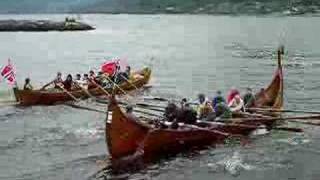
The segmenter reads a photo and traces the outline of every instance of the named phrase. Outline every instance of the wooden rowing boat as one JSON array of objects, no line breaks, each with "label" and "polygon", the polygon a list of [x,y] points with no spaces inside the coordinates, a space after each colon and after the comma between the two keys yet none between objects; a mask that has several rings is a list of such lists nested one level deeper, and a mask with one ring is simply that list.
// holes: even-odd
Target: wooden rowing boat
[{"label": "wooden rowing boat", "polygon": [[112,161],[116,161],[120,159],[134,154],[139,149],[143,148],[144,158],[151,159],[155,156],[165,153],[173,153],[180,152],[186,148],[186,147],[211,145],[215,143],[220,142],[230,135],[227,133],[218,131],[218,130],[207,128],[203,128],[196,126],[186,125],[182,125],[177,129],[164,129],[156,128],[144,123],[139,119],[135,119],[121,110],[116,101],[113,98],[108,108],[112,110],[112,121],[106,123],[106,142]]},{"label": "wooden rowing boat", "polygon": [[[89,98],[88,93],[80,89],[78,90],[74,90],[69,92],[70,94],[67,93],[62,91],[54,92],[46,90],[21,90],[17,88],[14,88],[14,92],[17,102],[24,106],[33,105],[52,105],[65,102],[75,100],[69,95],[71,94],[76,98]],[[124,82],[119,85],[122,90],[126,91],[135,90],[136,88],[140,88],[144,86],[144,85],[148,83],[151,76],[151,68],[145,68],[132,74],[140,74],[139,78],[131,78],[128,80],[132,83]],[[99,87],[95,87],[88,90],[90,95],[97,96],[106,95]],[[123,92],[119,88],[115,87],[115,93],[120,94]],[[113,92],[111,88],[105,90],[110,93]]]},{"label": "wooden rowing boat", "polygon": [[[191,146],[206,145],[217,142],[231,134],[247,135],[258,127],[256,126],[264,124],[271,127],[274,121],[269,118],[263,119],[251,118],[244,120],[243,119],[231,120],[231,123],[215,123],[211,124],[205,123],[197,123],[198,127],[190,126],[177,130],[171,129],[156,129],[142,122],[138,119],[133,119],[121,110],[113,98],[108,109],[112,111],[112,121],[106,123],[106,142],[112,160],[116,160],[136,153],[138,149],[143,152],[143,157],[150,158],[164,152],[178,151],[178,152],[186,146]],[[256,103],[259,107],[268,108],[281,109],[283,105],[283,76],[281,62],[281,56],[278,51],[278,65],[271,82],[264,91],[264,92],[256,94]],[[222,135],[226,132],[225,136]]]}]

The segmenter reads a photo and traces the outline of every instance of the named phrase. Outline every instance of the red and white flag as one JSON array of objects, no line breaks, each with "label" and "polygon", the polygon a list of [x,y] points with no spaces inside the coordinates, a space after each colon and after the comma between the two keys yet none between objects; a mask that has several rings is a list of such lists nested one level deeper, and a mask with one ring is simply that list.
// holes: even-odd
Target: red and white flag
[{"label": "red and white flag", "polygon": [[117,66],[119,66],[119,70],[120,72],[124,72],[127,66],[128,66],[128,62],[127,64],[126,60],[114,59],[115,60],[111,60],[104,63],[101,67],[101,71],[110,75],[114,75],[115,74],[117,70]]},{"label": "red and white flag", "polygon": [[16,84],[15,71],[14,67],[11,63],[10,58],[8,61],[8,64],[3,67],[2,66],[1,72],[1,76],[5,79],[6,79],[9,85],[14,85]]},{"label": "red and white flag", "polygon": [[102,72],[106,73],[110,75],[114,75],[116,71],[116,62],[107,62],[105,63],[101,66],[101,68]]}]

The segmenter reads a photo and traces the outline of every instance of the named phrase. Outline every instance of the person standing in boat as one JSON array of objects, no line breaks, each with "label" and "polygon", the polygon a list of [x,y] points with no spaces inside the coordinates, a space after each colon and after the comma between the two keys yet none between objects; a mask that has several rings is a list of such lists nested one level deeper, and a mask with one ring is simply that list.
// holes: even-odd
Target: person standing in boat
[{"label": "person standing in boat", "polygon": [[62,76],[61,72],[58,72],[56,78],[52,81],[42,87],[41,90],[44,90],[45,89],[52,84],[54,84],[54,88],[56,89],[60,89],[61,84],[63,83]]},{"label": "person standing in boat", "polygon": [[225,99],[222,95],[221,91],[218,90],[215,97],[213,99],[212,104],[213,108],[215,108],[217,104],[224,102],[225,104]]},{"label": "person standing in boat", "polygon": [[253,93],[252,94],[252,89],[248,87],[247,90],[247,91],[243,98],[245,108],[247,108],[254,107],[255,105],[255,97]]},{"label": "person standing in boat", "polygon": [[30,78],[26,78],[25,81],[24,88],[22,89],[27,90],[33,90],[33,87],[30,82]]},{"label": "person standing in boat", "polygon": [[234,112],[245,112],[244,102],[243,101],[240,96],[241,95],[235,95],[235,96],[230,102],[228,105],[229,106],[231,111]]}]

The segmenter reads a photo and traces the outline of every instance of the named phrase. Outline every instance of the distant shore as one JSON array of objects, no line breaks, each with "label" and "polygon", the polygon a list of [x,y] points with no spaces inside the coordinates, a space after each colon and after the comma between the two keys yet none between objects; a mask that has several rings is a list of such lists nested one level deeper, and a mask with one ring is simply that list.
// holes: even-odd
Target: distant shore
[{"label": "distant shore", "polygon": [[60,21],[40,20],[0,20],[0,31],[84,31],[91,30],[95,29],[95,28],[87,24],[73,20],[71,21]]}]

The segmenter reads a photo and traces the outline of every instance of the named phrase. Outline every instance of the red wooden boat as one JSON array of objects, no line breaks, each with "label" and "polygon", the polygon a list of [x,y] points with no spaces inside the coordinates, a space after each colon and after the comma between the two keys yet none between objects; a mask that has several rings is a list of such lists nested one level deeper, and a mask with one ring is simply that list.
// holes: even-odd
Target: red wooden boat
[{"label": "red wooden boat", "polygon": [[[22,90],[15,88],[14,92],[16,99],[20,104],[25,106],[32,105],[52,105],[56,104],[74,100],[68,93],[62,91],[54,92],[46,90]],[[130,79],[131,83],[125,82],[119,85],[123,90],[128,91],[143,87],[144,85],[148,83],[151,76],[151,68],[144,68],[143,70],[133,73],[141,75],[140,78],[135,78]],[[69,91],[74,97],[79,98],[89,98],[88,93],[78,89],[78,90]],[[98,87],[96,87],[88,90],[89,93],[94,96],[98,96],[105,95],[105,92]],[[122,92],[119,88],[115,88],[115,93],[121,94]],[[112,89],[105,89],[110,93],[112,92]]]},{"label": "red wooden boat", "polygon": [[[149,159],[153,157],[157,157],[157,154],[168,152],[179,152],[189,146],[198,146],[207,145],[221,141],[230,134],[235,134],[246,135],[256,129],[258,125],[264,124],[270,126],[276,121],[274,120],[257,118],[247,119],[238,119],[227,124],[219,123],[205,124],[197,124],[207,128],[202,128],[190,126],[182,126],[181,129],[176,130],[170,129],[156,129],[136,119],[133,119],[121,110],[113,98],[108,109],[112,111],[112,121],[106,123],[106,140],[112,161],[114,161],[135,154],[138,149],[143,152],[142,154],[144,158]],[[278,56],[278,66],[275,72],[273,79],[264,92],[256,95],[257,104],[262,108],[266,108],[281,109],[283,104],[283,78],[281,62],[281,55],[279,51]]]},{"label": "red wooden boat", "polygon": [[114,99],[112,99],[109,108],[112,109],[112,121],[106,123],[106,142],[113,161],[116,161],[120,159],[134,154],[138,148],[143,149],[144,154],[144,158],[150,159],[154,156],[164,153],[173,153],[180,152],[187,147],[201,146],[210,145],[218,142],[222,142],[226,137],[230,137],[228,133],[221,132],[214,129],[207,128],[203,128],[196,126],[186,125],[182,125],[177,129],[161,129],[152,127],[146,123],[142,123],[139,119],[134,119],[123,112]]}]

